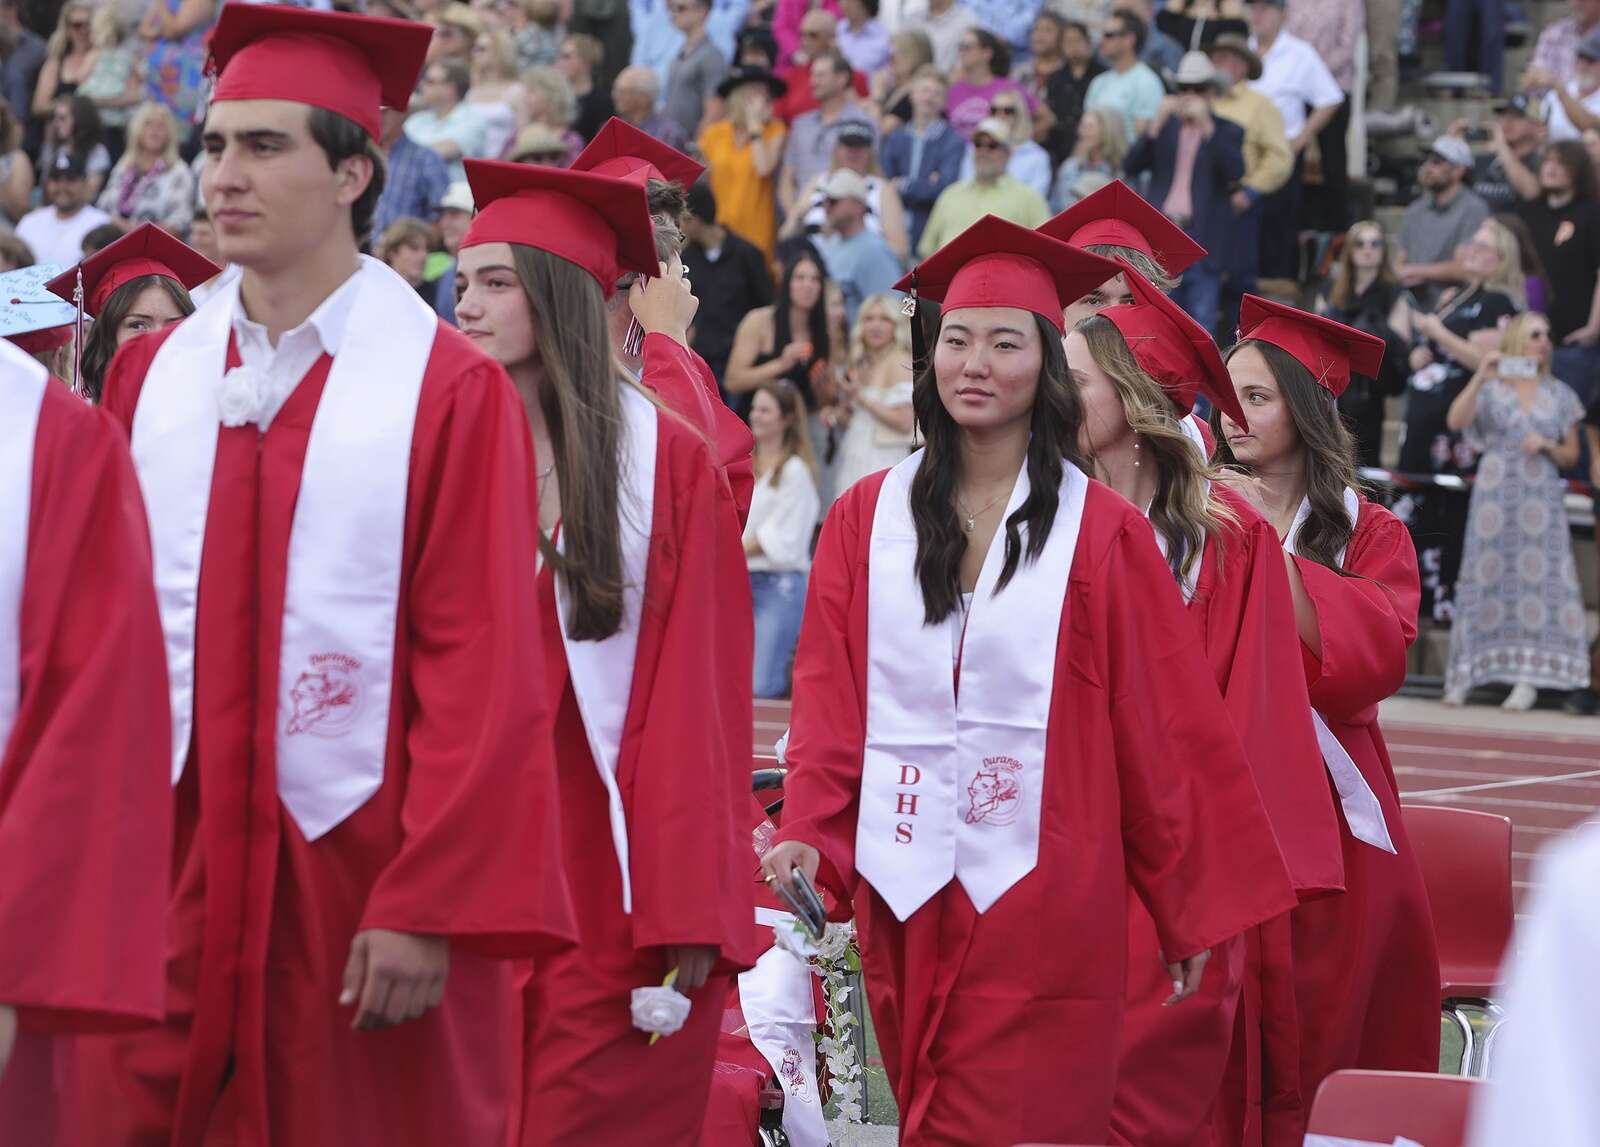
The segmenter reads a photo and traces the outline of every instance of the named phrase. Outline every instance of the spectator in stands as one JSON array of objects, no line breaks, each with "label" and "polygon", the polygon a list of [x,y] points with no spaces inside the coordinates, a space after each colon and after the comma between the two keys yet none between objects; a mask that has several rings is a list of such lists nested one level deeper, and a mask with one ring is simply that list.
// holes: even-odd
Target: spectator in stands
[{"label": "spectator in stands", "polygon": [[909,215],[908,252],[918,250],[933,205],[944,190],[958,181],[967,145],[943,117],[947,90],[945,77],[935,66],[927,65],[920,70],[911,88],[911,114],[908,123],[892,132],[882,146],[883,175],[892,180]]},{"label": "spectator in stands", "polygon": [[813,243],[823,260],[830,280],[840,286],[844,302],[846,323],[853,325],[861,303],[867,297],[889,291],[900,276],[901,265],[880,234],[866,228],[868,191],[866,180],[849,168],[839,168],[827,175],[820,186],[826,204],[826,230],[814,237]]},{"label": "spectator in stands", "polygon": [[[1349,225],[1349,162],[1346,143],[1350,120],[1351,96],[1356,80],[1356,55],[1365,30],[1365,0],[1288,0],[1284,29],[1310,44],[1327,68],[1341,92],[1342,100],[1315,136],[1321,161],[1321,184],[1307,196],[1300,224],[1321,232],[1343,232]],[[1495,53],[1501,38],[1497,29]]]},{"label": "spectator in stands", "polygon": [[191,225],[188,244],[195,250],[218,266],[224,266],[227,262],[221,254],[215,227],[202,205],[196,209]]},{"label": "spectator in stands", "polygon": [[519,81],[523,89],[525,126],[510,148],[510,152],[523,150],[522,134],[535,125],[544,126],[566,143],[566,157],[558,166],[566,166],[582,149],[585,142],[572,127],[577,114],[576,98],[564,74],[552,66],[531,68],[522,74]]},{"label": "spectator in stands", "polygon": [[520,128],[525,108],[525,96],[521,85],[517,81],[516,52],[510,34],[502,29],[493,29],[476,38],[471,53],[470,86],[463,102],[477,114],[484,126],[484,156],[500,157]]},{"label": "spectator in stands", "polygon": [[1387,399],[1404,391],[1408,369],[1412,312],[1408,293],[1394,272],[1386,236],[1380,224],[1369,220],[1356,223],[1347,231],[1329,283],[1316,297],[1315,312],[1383,339],[1387,347],[1377,378],[1353,373],[1349,387],[1338,397],[1337,405],[1355,440],[1358,465],[1365,467],[1379,466]]},{"label": "spectator in stands", "polygon": [[438,219],[440,203],[450,183],[448,171],[443,159],[434,151],[411,140],[405,133],[405,113],[403,109],[383,108],[379,146],[387,158],[385,182],[374,213],[371,240],[375,243],[391,222],[403,218],[418,218],[430,223]]},{"label": "spectator in stands", "polygon": [[620,71],[612,86],[612,99],[616,116],[663,143],[680,151],[689,151],[691,136],[686,135],[675,120],[655,110],[660,100],[659,83],[655,73],[647,67],[633,65]]},{"label": "spectator in stands", "polygon": [[789,692],[789,669],[797,641],[806,593],[812,539],[822,510],[817,487],[817,469],[800,392],[791,384],[781,379],[761,385],[754,394],[749,416],[754,442],[755,485],[742,539],[750,573],[754,628],[753,688],[756,698],[780,698]]},{"label": "spectator in stands", "polygon": [[1165,88],[1156,73],[1140,59],[1147,28],[1139,17],[1128,12],[1116,11],[1104,23],[1099,52],[1108,65],[1108,70],[1096,76],[1089,84],[1084,103],[1085,108],[1111,107],[1121,115],[1129,145],[1147,129],[1165,95]]},{"label": "spectator in stands", "polygon": [[1491,217],[1511,232],[1517,242],[1520,264],[1524,273],[1525,293],[1527,309],[1545,314],[1553,295],[1550,288],[1548,276],[1533,240],[1532,233],[1524,220],[1518,215],[1507,212],[1497,212]]},{"label": "spectator in stands", "polygon": [[34,265],[35,261],[32,252],[24,241],[17,237],[14,232],[0,231],[0,274]]},{"label": "spectator in stands", "polygon": [[912,447],[915,418],[912,406],[912,353],[910,321],[902,314],[897,296],[885,293],[870,297],[860,305],[850,341],[847,368],[835,403],[824,412],[823,422],[833,434],[840,431],[833,475],[835,491],[842,493],[862,478],[903,461]]},{"label": "spectator in stands", "polygon": [[[1083,115],[1089,84],[1106,69],[1094,53],[1088,26],[1074,21],[1067,21],[1062,38],[1063,66],[1049,78],[1043,100],[1050,112],[1052,124],[1044,142],[1054,161],[1058,163],[1065,160],[1075,146],[1079,122]],[[1117,114],[1118,131],[1123,131],[1120,113]],[[1123,144],[1127,145],[1127,135],[1124,131]]]},{"label": "spectator in stands", "polygon": [[1542,111],[1549,138],[1553,140],[1578,139],[1584,129],[1600,125],[1600,28],[1596,28],[1581,40],[1576,51],[1572,78],[1564,83],[1557,83],[1554,76],[1531,66],[1525,72],[1524,81],[1529,87],[1544,89]]},{"label": "spectator in stands", "polygon": [[1057,11],[1046,8],[1035,18],[1029,37],[1030,58],[1017,66],[1013,72],[1013,78],[1026,89],[1036,104],[1044,104],[1047,98],[1047,90],[1050,77],[1067,65],[1062,43],[1069,22]]},{"label": "spectator in stands", "polygon": [[1227,34],[1248,36],[1250,32],[1244,0],[1175,0],[1163,7],[1156,17],[1156,26],[1186,49],[1207,48],[1218,35]]},{"label": "spectator in stands", "polygon": [[840,0],[841,19],[835,32],[839,49],[849,61],[853,70],[870,78],[887,66],[890,52],[890,40],[888,31],[878,19],[879,0]]},{"label": "spectator in stands", "polygon": [[986,214],[993,214],[1030,229],[1038,226],[1049,218],[1049,206],[1043,196],[1007,172],[1011,150],[1009,125],[995,116],[979,123],[972,140],[973,176],[948,187],[936,201],[917,248],[924,259]]},{"label": "spectator in stands", "polygon": [[1030,33],[1033,23],[1045,4],[1045,0],[962,0],[976,17],[977,25],[994,33],[1014,55],[1028,53]]},{"label": "spectator in stands", "polygon": [[812,11],[822,11],[837,21],[841,14],[838,0],[776,0],[769,23],[778,46],[779,57],[785,67],[791,64],[807,65],[817,52],[836,47],[833,28],[824,40],[806,36],[805,17]]},{"label": "spectator in stands", "polygon": [[[605,88],[596,83],[596,73],[604,60],[604,46],[596,37],[581,33],[571,33],[562,42],[556,65],[572,86],[577,103],[577,116],[572,127],[587,143],[613,113],[608,84]],[[675,3],[703,3],[703,0],[675,0]]]},{"label": "spectator in stands", "polygon": [[105,146],[97,111],[86,97],[65,94],[57,97],[45,131],[38,164],[40,171],[50,170],[59,155],[68,152],[74,153],[84,162],[89,181],[88,188],[91,197],[97,197],[112,163],[109,151]]},{"label": "spectator in stands", "polygon": [[[1583,429],[1588,455],[1588,480],[1591,485],[1591,499],[1600,501],[1600,396],[1589,403],[1585,412]],[[1576,715],[1593,715],[1600,711],[1600,694],[1596,691],[1600,683],[1600,636],[1598,634],[1590,646],[1590,685],[1586,688],[1575,691],[1564,704],[1567,711]],[[1600,556],[1600,528],[1594,531],[1597,556]],[[1596,562],[1597,577],[1600,577],[1600,562]]]},{"label": "spectator in stands", "polygon": [[181,130],[186,134],[195,121],[204,82],[204,69],[207,53],[206,37],[222,6],[214,0],[152,0],[140,24],[139,35],[150,44],[144,70],[147,82],[146,97],[168,106]]},{"label": "spectator in stands", "polygon": [[1488,77],[1490,92],[1500,94],[1503,84],[1505,33],[1505,11],[1502,0],[1448,0],[1444,14],[1445,66],[1447,71],[1479,73]]},{"label": "spectator in stands", "polygon": [[[898,262],[905,263],[910,255],[910,242],[903,204],[893,182],[885,178],[878,165],[870,130],[866,125],[851,123],[841,128],[829,171],[847,170],[861,176],[867,190],[865,227],[882,238]],[[803,189],[781,230],[782,237],[819,234],[827,228],[826,196],[823,186],[828,177],[824,173]]]},{"label": "spectator in stands", "polygon": [[194,175],[179,156],[177,131],[170,110],[158,103],[146,103],[132,116],[127,151],[111,170],[97,206],[126,229],[143,222],[152,222],[179,238],[187,237],[196,197]]},{"label": "spectator in stands", "polygon": [[1223,327],[1228,328],[1243,293],[1256,291],[1260,259],[1261,200],[1282,188],[1292,175],[1294,160],[1276,104],[1248,83],[1260,77],[1263,66],[1245,37],[1230,33],[1218,35],[1211,43],[1210,57],[1216,70],[1219,91],[1212,101],[1212,113],[1237,124],[1243,129],[1245,173],[1229,199],[1238,223],[1238,247],[1225,256]]},{"label": "spectator in stands", "polygon": [[778,51],[776,41],[769,28],[763,25],[753,25],[742,29],[737,36],[734,62],[734,66],[757,67],[776,72]]},{"label": "spectator in stands", "polygon": [[1488,206],[1465,184],[1475,164],[1468,144],[1447,134],[1434,139],[1419,171],[1418,182],[1425,194],[1406,207],[1398,233],[1397,273],[1406,285],[1416,290],[1425,303],[1434,297],[1438,285],[1459,282],[1466,276],[1455,252],[1477,231],[1490,213]]},{"label": "spectator in stands", "polygon": [[[916,76],[927,69],[941,76],[943,86],[947,89],[949,81],[944,72],[932,64],[932,47],[927,35],[919,29],[901,29],[891,37],[889,67],[874,78],[875,97],[882,111],[880,133],[885,136],[912,120],[911,90]],[[941,114],[944,106],[942,97]]]},{"label": "spectator in stands", "polygon": [[826,376],[836,349],[831,341],[827,309],[827,282],[825,268],[813,251],[803,246],[785,262],[773,304],[749,310],[737,328],[725,378],[725,387],[734,398],[735,407],[748,410],[748,396],[763,385],[785,378],[800,391],[808,411],[815,412],[832,401],[833,395],[817,393],[827,386]]},{"label": "spectator in stands", "polygon": [[472,46],[483,31],[482,21],[475,9],[464,3],[454,0],[444,4],[427,18],[436,29],[428,47],[427,59],[430,64],[438,62],[454,62],[466,67],[470,64]]},{"label": "spectator in stands", "polygon": [[437,228],[440,244],[446,257],[429,277],[436,287],[431,300],[435,310],[444,321],[452,325],[456,323],[455,309],[456,293],[455,280],[456,262],[460,244],[468,229],[474,212],[474,203],[470,186],[465,182],[451,183],[441,202]]},{"label": "spectator in stands", "polygon": [[534,66],[553,66],[556,60],[560,43],[565,34],[561,24],[561,0],[497,0],[497,7],[513,38],[518,74]]},{"label": "spectator in stands", "polygon": [[778,167],[785,152],[786,130],[773,114],[773,101],[785,91],[783,83],[767,70],[742,66],[733,68],[717,90],[724,102],[724,118],[709,125],[699,136],[699,147],[707,165],[710,184],[718,206],[718,222],[756,246],[769,261],[774,256],[776,238],[775,187]]},{"label": "spectator in stands", "polygon": [[967,4],[958,0],[908,0],[902,11],[901,26],[918,28],[928,36],[933,50],[933,62],[947,75],[954,74],[959,65],[959,45],[962,37],[969,29],[982,26],[972,8]]},{"label": "spectator in stands", "polygon": [[1600,368],[1600,298],[1600,215],[1595,170],[1582,143],[1567,140],[1548,147],[1539,166],[1540,196],[1518,204],[1517,212],[1527,224],[1553,292],[1548,311],[1555,348],[1552,367],[1554,375],[1573,388],[1587,404],[1597,393],[1595,374]]},{"label": "spectator in stands", "polygon": [[1398,42],[1400,37],[1402,0],[1365,0],[1365,17],[1369,58],[1368,66],[1367,107],[1369,111],[1392,112],[1397,102],[1399,91],[1399,61]]},{"label": "spectator in stands", "polygon": [[31,108],[38,76],[48,55],[44,39],[21,23],[19,15],[19,0],[0,0],[0,94],[19,120],[24,120]]},{"label": "spectator in stands", "polygon": [[[1590,687],[1586,622],[1564,503],[1566,485],[1559,473],[1579,461],[1578,425],[1584,410],[1575,392],[1549,374],[1552,348],[1548,319],[1534,311],[1512,318],[1503,332],[1500,351],[1487,354],[1448,412],[1448,426],[1464,433],[1481,455],[1471,497],[1445,675],[1445,704],[1464,705],[1473,687],[1497,682],[1513,686],[1502,708],[1520,711],[1534,706],[1539,688],[1569,691]],[[1511,375],[1508,360],[1515,356],[1533,360],[1535,373]]]},{"label": "spectator in stands", "polygon": [[851,86],[851,73],[848,63],[836,49],[815,58],[810,66],[810,86],[818,107],[793,118],[784,154],[778,194],[780,208],[786,213],[792,209],[800,191],[813,179],[827,171],[839,132],[846,123],[865,124],[875,137],[876,127],[869,111],[858,102]]},{"label": "spectator in stands", "polygon": [[728,73],[727,59],[710,38],[707,26],[710,10],[708,0],[670,0],[672,21],[681,38],[681,45],[672,58],[668,68],[663,114],[675,124],[687,138],[694,138],[700,130],[708,101]]},{"label": "spectator in stands", "polygon": [[851,69],[848,61],[836,48],[837,17],[826,9],[815,8],[805,14],[801,27],[802,49],[796,57],[800,61],[779,70],[777,74],[789,84],[787,94],[778,101],[775,109],[777,116],[792,127],[799,117],[818,108],[822,100],[815,87],[815,65],[819,60],[828,59],[835,61],[835,70],[842,66],[846,78],[845,89],[863,100],[869,95],[870,87],[866,76]]},{"label": "spectator in stands", "polygon": [[[1520,199],[1538,197],[1538,155],[1546,139],[1540,103],[1525,94],[1517,94],[1497,107],[1497,116],[1490,129],[1490,153],[1475,158],[1470,188],[1495,212],[1513,210]],[[1462,120],[1451,126],[1450,133],[1465,142],[1469,126]]]},{"label": "spectator in stands", "polygon": [[126,126],[133,109],[143,102],[145,86],[145,53],[135,34],[137,15],[129,23],[126,10],[109,3],[97,12],[94,19],[97,50],[94,65],[75,93],[89,99],[94,103],[102,123],[108,148],[114,157],[120,155],[126,144]]},{"label": "spectator in stands", "polygon": [[691,275],[695,293],[701,302],[693,324],[693,348],[708,363],[720,386],[724,378],[737,327],[752,308],[771,305],[773,286],[766,257],[757,247],[717,222],[717,204],[708,179],[703,177],[688,189],[683,229],[687,240],[681,259]]},{"label": "spectator in stands", "polygon": [[1584,37],[1600,27],[1600,0],[1570,0],[1570,15],[1549,25],[1540,33],[1530,65],[1531,72],[1545,81],[1544,86],[1527,83],[1528,72],[1524,76],[1524,86],[1530,87],[1566,85],[1574,76],[1577,48]]},{"label": "spectator in stands", "polygon": [[[1009,124],[1011,128],[1011,156],[1007,169],[1009,174],[1046,197],[1050,195],[1054,174],[1048,153],[1033,139],[1032,124],[1026,100],[1020,91],[1007,91],[997,95],[989,107],[990,115]],[[973,149],[968,146],[959,177],[970,180],[974,172]]]},{"label": "spectator in stands", "polygon": [[80,260],[83,237],[96,226],[111,221],[108,215],[90,203],[90,182],[86,167],[81,157],[69,151],[57,151],[46,173],[44,188],[46,203],[23,216],[16,226],[16,233],[29,247],[39,263],[75,264]]},{"label": "spectator in stands", "polygon": [[574,151],[566,133],[560,132],[546,124],[534,123],[523,127],[502,158],[508,162],[525,164],[533,166],[569,167],[573,159]]},{"label": "spectator in stands", "polygon": [[35,177],[32,161],[22,148],[23,124],[8,104],[0,99],[0,216],[5,224],[12,226],[31,208]]},{"label": "spectator in stands", "polygon": [[385,229],[373,251],[374,256],[397,273],[426,298],[431,300],[424,281],[424,271],[435,229],[420,219],[402,218],[394,221]]},{"label": "spectator in stands", "polygon": [[1243,130],[1234,122],[1212,116],[1211,103],[1217,89],[1216,72],[1204,51],[1185,53],[1176,76],[1177,94],[1163,98],[1151,123],[1126,156],[1122,169],[1132,177],[1150,172],[1150,201],[1210,253],[1188,269],[1170,297],[1208,332],[1216,333],[1220,311],[1221,275],[1228,268],[1227,255],[1244,243],[1240,236],[1245,223],[1232,210],[1231,195],[1244,173]]},{"label": "spectator in stands", "polygon": [[89,231],[84,237],[81,245],[82,257],[86,259],[123,237],[127,232],[122,226],[113,221],[98,226]]},{"label": "spectator in stands", "polygon": [[[635,66],[649,67],[655,72],[660,90],[667,90],[672,63],[679,55],[685,43],[685,35],[680,24],[680,14],[674,11],[675,0],[628,0],[633,39],[630,63]],[[735,36],[742,37],[751,8],[750,0],[711,0],[705,23],[706,34],[724,62],[739,62]],[[686,131],[691,140],[699,127],[697,123]],[[771,69],[775,60],[775,49],[772,57],[763,65]]]},{"label": "spectator in stands", "polygon": [[959,45],[960,65],[952,80],[948,101],[947,119],[968,140],[977,123],[989,116],[994,99],[1003,93],[1014,93],[1025,102],[1033,99],[1018,82],[1009,78],[1010,53],[1004,42],[985,29],[976,27],[963,35]]},{"label": "spectator in stands", "polygon": [[70,95],[80,87],[94,68],[98,55],[93,29],[94,7],[86,0],[69,0],[61,9],[56,27],[47,44],[47,56],[38,76],[31,105],[33,114],[41,117],[49,114],[58,95]]},{"label": "spectator in stands", "polygon": [[446,162],[452,182],[465,180],[463,159],[486,157],[487,128],[477,110],[464,101],[471,82],[465,65],[452,60],[430,62],[424,70],[420,88],[421,110],[413,113],[406,122],[405,131],[414,142],[431,148]]},{"label": "spectator in stands", "polygon": [[1125,137],[1119,113],[1112,107],[1085,110],[1078,122],[1077,139],[1073,151],[1057,170],[1050,198],[1051,209],[1058,214],[1120,175],[1127,150]]},{"label": "spectator in stands", "polygon": [[1596,166],[1597,170],[1600,170],[1600,128],[1587,128],[1580,137],[1590,157],[1592,164]]}]

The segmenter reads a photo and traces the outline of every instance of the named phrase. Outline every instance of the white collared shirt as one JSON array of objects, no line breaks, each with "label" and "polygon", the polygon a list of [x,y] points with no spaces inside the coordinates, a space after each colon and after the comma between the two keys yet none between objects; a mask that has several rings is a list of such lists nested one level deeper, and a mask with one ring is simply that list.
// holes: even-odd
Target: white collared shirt
[{"label": "white collared shirt", "polygon": [[[1310,43],[1286,31],[1280,31],[1271,48],[1262,54],[1262,77],[1247,86],[1268,96],[1282,115],[1286,138],[1293,140],[1304,129],[1308,107],[1318,109],[1339,104],[1346,96],[1317,51]],[[1250,43],[1252,48],[1259,50],[1257,40],[1252,36]]]},{"label": "white collared shirt", "polygon": [[352,306],[367,270],[365,263],[322,302],[303,323],[281,335],[275,348],[264,326],[248,318],[244,313],[242,295],[237,299],[232,320],[233,333],[241,364],[259,373],[260,381],[259,427],[264,432],[306,374],[324,353],[336,355],[343,338]]}]

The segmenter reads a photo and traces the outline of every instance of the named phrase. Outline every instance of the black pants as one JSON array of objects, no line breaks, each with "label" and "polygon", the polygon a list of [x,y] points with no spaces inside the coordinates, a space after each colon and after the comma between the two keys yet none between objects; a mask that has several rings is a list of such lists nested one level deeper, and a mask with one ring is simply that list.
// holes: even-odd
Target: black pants
[{"label": "black pants", "polygon": [[1316,231],[1342,233],[1351,224],[1350,216],[1347,135],[1350,121],[1350,101],[1347,96],[1333,118],[1317,136],[1323,178],[1320,185],[1306,187],[1302,226]]},{"label": "black pants", "polygon": [[1259,279],[1297,279],[1299,272],[1299,249],[1298,236],[1302,191],[1303,156],[1297,156],[1290,179],[1280,189],[1261,200]]}]

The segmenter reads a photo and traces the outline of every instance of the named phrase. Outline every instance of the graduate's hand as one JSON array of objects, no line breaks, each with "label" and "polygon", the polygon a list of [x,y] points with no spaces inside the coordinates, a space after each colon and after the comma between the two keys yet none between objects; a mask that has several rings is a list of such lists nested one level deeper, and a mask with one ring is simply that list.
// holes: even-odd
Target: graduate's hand
[{"label": "graduate's hand", "polygon": [[678,968],[678,975],[672,986],[682,994],[687,995],[704,985],[720,954],[720,949],[714,945],[675,945],[664,948],[664,959],[666,971]]},{"label": "graduate's hand", "polygon": [[792,881],[791,871],[799,868],[814,887],[820,862],[820,854],[816,848],[798,841],[791,840],[781,842],[773,847],[762,860],[762,868],[768,884],[782,884],[798,899],[799,893]]},{"label": "graduate's hand", "polygon": [[1179,962],[1166,964],[1167,969],[1174,986],[1174,994],[1165,1001],[1163,1006],[1172,1006],[1193,995],[1199,988],[1204,971],[1210,957],[1209,949]]},{"label": "graduate's hand", "polygon": [[3,1079],[14,1045],[17,1031],[17,1020],[15,1008],[5,1005],[0,1005],[0,1079]]},{"label": "graduate's hand", "polygon": [[357,1006],[352,1028],[356,1030],[381,1029],[419,1018],[442,1001],[449,965],[449,942],[447,937],[399,932],[383,929],[368,929],[357,934],[352,943],[339,1002],[342,1006]]},{"label": "graduate's hand", "polygon": [[675,256],[671,264],[659,263],[660,273],[657,277],[636,281],[629,291],[629,304],[643,332],[665,334],[684,345],[688,346],[688,330],[698,310],[699,302],[693,293],[682,262]]}]

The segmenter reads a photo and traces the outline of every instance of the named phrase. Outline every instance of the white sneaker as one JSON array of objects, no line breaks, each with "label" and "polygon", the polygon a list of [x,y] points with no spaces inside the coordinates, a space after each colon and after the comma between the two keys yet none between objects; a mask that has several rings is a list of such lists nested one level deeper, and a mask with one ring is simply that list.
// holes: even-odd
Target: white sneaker
[{"label": "white sneaker", "polygon": [[1471,690],[1471,685],[1457,685],[1445,691],[1442,698],[1443,703],[1450,706],[1457,707],[1465,705]]},{"label": "white sneaker", "polygon": [[1515,711],[1528,711],[1536,704],[1538,697],[1538,691],[1534,686],[1524,683],[1518,683],[1513,688],[1501,707],[1506,710]]}]

